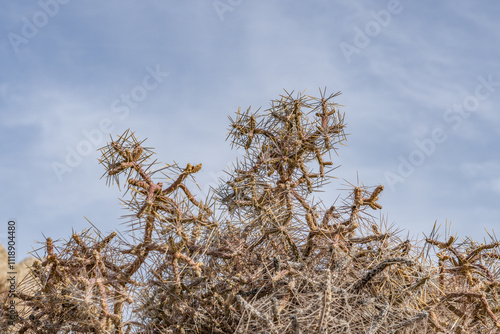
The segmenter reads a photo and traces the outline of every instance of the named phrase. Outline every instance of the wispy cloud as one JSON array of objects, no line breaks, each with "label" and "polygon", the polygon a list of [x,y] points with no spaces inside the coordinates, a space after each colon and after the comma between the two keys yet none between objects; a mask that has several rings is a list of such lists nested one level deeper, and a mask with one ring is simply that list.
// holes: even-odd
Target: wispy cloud
[{"label": "wispy cloud", "polygon": [[[158,150],[158,159],[168,163],[204,163],[198,180],[203,191],[213,184],[238,153],[230,150],[225,140],[228,124],[227,117],[239,107],[268,108],[270,99],[277,98],[283,89],[303,91],[315,96],[319,87],[344,93],[337,99],[346,113],[348,141],[334,160],[343,166],[334,172],[338,178],[320,196],[327,203],[335,201],[344,181],[374,185],[386,182],[384,172],[397,170],[400,155],[406,159],[417,149],[416,143],[430,139],[435,128],[442,128],[448,136],[395,191],[386,190],[382,195],[383,214],[389,214],[388,220],[416,234],[429,230],[436,219],[442,223],[450,219],[460,234],[486,235],[468,223],[473,221],[490,229],[500,218],[500,210],[490,202],[499,197],[498,146],[500,117],[495,108],[500,102],[500,90],[494,92],[454,128],[455,123],[442,119],[449,108],[474,94],[480,76],[500,81],[498,67],[500,28],[494,13],[498,11],[498,4],[474,4],[464,1],[434,4],[400,0],[403,10],[392,15],[389,23],[379,22],[373,15],[387,9],[388,3],[376,4],[365,0],[309,3],[226,1],[234,9],[224,12],[222,21],[211,1],[196,4],[182,3],[116,1],[54,2],[60,3],[57,13],[16,53],[7,37],[10,31],[22,36],[23,16],[30,20],[42,8],[37,4],[5,3],[1,13],[0,117],[3,163],[0,167],[3,182],[10,191],[0,195],[8,210],[1,217],[17,217],[24,228],[21,252],[29,250],[33,239],[42,240],[41,233],[56,238],[68,237],[72,227],[80,229],[88,225],[82,216],[96,219],[104,230],[118,227],[117,217],[124,213],[116,197],[120,193],[98,180],[103,171],[97,163],[99,142],[105,142],[94,131],[103,119],[111,119],[113,136],[130,128]],[[91,152],[60,182],[52,167],[54,160],[64,164],[68,151],[89,140],[88,133],[95,134]],[[370,21],[380,24],[380,31],[369,38],[371,42],[348,62],[338,45],[343,42],[354,45],[355,27],[364,30]],[[158,65],[169,74],[155,90],[144,88],[144,77]],[[128,108],[127,117],[119,118],[125,112],[114,112],[118,106]],[[134,96],[128,106],[125,95]]]}]

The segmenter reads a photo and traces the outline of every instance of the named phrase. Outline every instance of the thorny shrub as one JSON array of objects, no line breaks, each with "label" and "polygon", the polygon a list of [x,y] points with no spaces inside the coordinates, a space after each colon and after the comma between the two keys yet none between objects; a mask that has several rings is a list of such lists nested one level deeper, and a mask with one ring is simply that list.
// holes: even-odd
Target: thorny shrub
[{"label": "thorny shrub", "polygon": [[[202,165],[158,165],[150,160],[153,152],[128,131],[102,148],[102,163],[109,184],[124,182],[128,199],[123,202],[131,210],[129,238],[115,232],[105,236],[95,227],[74,235],[63,245],[56,245],[50,238],[46,239],[43,256],[32,267],[33,279],[23,281],[17,294],[24,307],[14,328],[2,321],[1,330],[23,333],[403,333],[494,333],[500,329],[498,291],[498,240],[480,244],[466,238],[458,244],[454,236],[439,242],[435,226],[421,247],[417,241],[403,240],[382,221],[377,222],[369,211],[381,209],[378,199],[383,186],[371,188],[355,186],[341,204],[325,207],[311,195],[327,182],[334,167],[329,153],[345,140],[344,117],[333,100],[339,93],[327,96],[322,91],[319,98],[290,93],[284,94],[265,111],[238,111],[231,123],[229,135],[233,145],[244,150],[245,156],[228,172],[229,177],[204,201],[196,199],[187,185]],[[7,298],[2,312],[7,312]]]}]

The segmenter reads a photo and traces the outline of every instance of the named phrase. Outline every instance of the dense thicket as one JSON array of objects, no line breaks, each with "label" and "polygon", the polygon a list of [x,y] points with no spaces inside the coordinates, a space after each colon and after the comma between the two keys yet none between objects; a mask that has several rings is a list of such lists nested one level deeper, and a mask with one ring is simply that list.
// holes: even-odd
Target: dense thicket
[{"label": "dense thicket", "polygon": [[273,101],[267,111],[239,111],[231,122],[229,135],[234,145],[245,153],[228,173],[228,178],[205,200],[194,198],[189,181],[201,169],[201,165],[160,165],[151,160],[153,152],[128,131],[103,147],[101,160],[109,184],[124,184],[126,198],[123,202],[131,211],[128,232],[103,235],[95,228],[75,234],[64,244],[56,245],[47,237],[43,253],[32,267],[34,279],[23,281],[18,295],[24,306],[14,329],[22,333],[361,333],[492,333],[500,328],[498,292],[498,240],[480,244],[468,239],[459,242],[451,235],[440,241],[435,228],[423,242],[405,240],[369,213],[382,208],[378,200],[383,187],[353,187],[339,203],[324,204],[312,196],[328,179],[336,163],[330,155],[345,140],[343,116],[334,101],[337,94],[316,98],[301,94],[285,94]]}]

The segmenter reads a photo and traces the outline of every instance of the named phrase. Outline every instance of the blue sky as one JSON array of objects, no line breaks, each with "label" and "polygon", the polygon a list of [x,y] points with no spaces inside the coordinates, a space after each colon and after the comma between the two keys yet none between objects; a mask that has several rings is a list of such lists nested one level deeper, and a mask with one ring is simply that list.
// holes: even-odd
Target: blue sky
[{"label": "blue sky", "polygon": [[[226,141],[228,119],[239,107],[265,108],[286,89],[318,95],[318,88],[344,93],[337,99],[347,120],[348,141],[333,162],[342,166],[333,173],[337,178],[319,195],[328,206],[340,195],[346,197],[347,182],[386,186],[380,200],[384,219],[418,238],[430,232],[435,221],[442,225],[451,221],[451,232],[481,240],[500,226],[500,111],[500,23],[497,18],[500,2],[477,3],[463,0],[443,2],[400,0],[374,2],[361,0],[296,2],[231,0],[203,1],[96,1],[44,0],[27,2],[5,1],[0,4],[0,132],[2,156],[0,167],[2,185],[0,218],[4,227],[0,240],[5,245],[8,219],[17,219],[18,261],[25,257],[45,236],[63,240],[89,226],[86,217],[103,232],[126,229],[119,217],[128,212],[120,206],[118,189],[106,186],[97,149],[105,145],[110,133],[115,136],[130,128],[156,150],[158,160],[168,163],[204,163],[197,180],[204,194],[238,155]],[[79,151],[80,159],[67,156]]]}]

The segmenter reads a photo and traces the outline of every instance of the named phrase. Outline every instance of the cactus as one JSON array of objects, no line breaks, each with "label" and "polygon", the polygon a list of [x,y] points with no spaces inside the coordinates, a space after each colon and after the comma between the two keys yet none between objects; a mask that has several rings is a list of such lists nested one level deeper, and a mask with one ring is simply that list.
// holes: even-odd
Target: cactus
[{"label": "cactus", "polygon": [[230,122],[229,136],[234,147],[244,150],[243,157],[205,200],[198,200],[190,188],[202,164],[159,164],[152,160],[153,151],[136,138],[133,132],[127,131],[101,149],[107,184],[125,187],[123,203],[130,209],[126,234],[114,232],[105,236],[95,227],[75,234],[60,246],[47,237],[44,246],[44,256],[32,265],[30,279],[21,284],[17,296],[24,306],[13,328],[2,322],[0,328],[21,333],[358,333],[474,333],[493,332],[500,328],[498,294],[498,241],[492,237],[491,243],[479,245],[467,238],[458,245],[454,236],[439,242],[436,225],[423,244],[408,239],[404,240],[383,221],[377,221],[369,212],[382,209],[378,199],[384,187],[353,187],[339,205],[325,206],[311,195],[328,182],[337,163],[331,156],[346,139],[344,117],[334,100],[339,93],[328,95],[323,91],[318,98],[285,92],[266,111],[239,110]]}]

